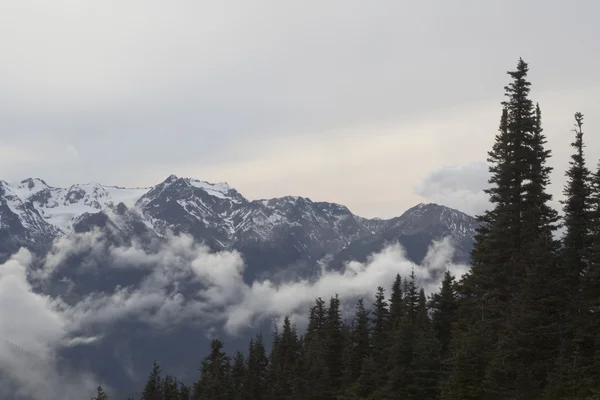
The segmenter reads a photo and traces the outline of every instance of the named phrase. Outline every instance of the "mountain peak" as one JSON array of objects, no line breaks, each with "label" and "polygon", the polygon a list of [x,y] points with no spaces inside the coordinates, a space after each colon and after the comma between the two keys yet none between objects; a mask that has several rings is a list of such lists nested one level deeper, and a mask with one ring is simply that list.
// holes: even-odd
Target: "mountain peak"
[{"label": "mountain peak", "polygon": [[175,174],[171,174],[162,182],[167,183],[171,183],[179,179]]},{"label": "mountain peak", "polygon": [[37,187],[47,188],[48,187],[47,183],[43,180],[39,178],[29,178],[22,180],[20,183],[19,188],[25,188],[25,187],[31,190]]},{"label": "mountain peak", "polygon": [[446,206],[433,203],[420,203],[409,209],[396,219],[395,225],[402,226],[411,231],[426,229],[436,226],[445,226],[459,236],[471,236],[475,234],[477,224],[476,219],[469,215],[460,211]]}]

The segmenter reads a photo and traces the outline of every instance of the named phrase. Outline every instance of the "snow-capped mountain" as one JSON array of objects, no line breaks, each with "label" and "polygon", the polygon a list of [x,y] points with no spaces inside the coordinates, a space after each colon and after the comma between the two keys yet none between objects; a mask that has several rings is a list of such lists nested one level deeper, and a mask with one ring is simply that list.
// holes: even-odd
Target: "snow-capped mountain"
[{"label": "snow-capped mountain", "polygon": [[127,235],[144,233],[158,237],[166,235],[167,231],[184,232],[216,249],[238,249],[244,254],[250,270],[263,266],[269,267],[276,266],[283,267],[299,263],[312,263],[326,255],[345,253],[360,257],[364,249],[382,246],[385,241],[421,237],[428,242],[449,235],[453,237],[458,245],[461,259],[467,257],[477,224],[473,218],[456,210],[433,204],[418,204],[399,217],[386,220],[361,218],[342,205],[324,202],[314,202],[307,198],[290,196],[264,200],[249,200],[225,183],[212,183],[171,175],[164,181],[150,188],[126,188],[96,184],[79,184],[64,188],[51,187],[40,179],[27,179],[15,185],[0,180],[0,254],[14,251],[22,245],[43,252],[55,238],[109,223]]}]

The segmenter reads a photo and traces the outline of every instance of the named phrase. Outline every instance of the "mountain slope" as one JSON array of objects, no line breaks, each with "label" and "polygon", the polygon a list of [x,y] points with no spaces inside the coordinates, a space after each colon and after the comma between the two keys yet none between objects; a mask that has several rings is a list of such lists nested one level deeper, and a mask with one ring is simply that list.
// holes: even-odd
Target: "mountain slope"
[{"label": "mountain slope", "polygon": [[356,240],[339,252],[329,264],[334,268],[341,268],[344,262],[352,260],[364,262],[369,255],[380,251],[387,243],[400,242],[405,248],[408,258],[415,262],[420,264],[425,256],[429,247],[434,240],[439,240],[448,236],[453,243],[455,251],[454,262],[470,263],[470,251],[473,245],[473,240],[477,226],[476,219],[461,212],[447,207],[435,204],[418,204],[408,210],[400,216],[389,220],[378,220],[373,235]]}]

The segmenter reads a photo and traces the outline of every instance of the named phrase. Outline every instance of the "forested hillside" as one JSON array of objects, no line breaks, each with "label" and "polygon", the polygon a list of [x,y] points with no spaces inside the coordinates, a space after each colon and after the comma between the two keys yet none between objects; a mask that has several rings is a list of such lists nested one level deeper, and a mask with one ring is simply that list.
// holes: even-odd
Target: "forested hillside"
[{"label": "forested hillside", "polygon": [[[212,351],[204,358],[199,354],[197,381],[181,383],[175,377],[163,375],[156,363],[144,388],[132,388],[133,398],[146,400],[231,399],[321,399],[325,400],[376,399],[440,399],[447,400],[490,399],[592,399],[600,395],[600,196],[600,168],[594,173],[587,168],[584,154],[583,115],[576,112],[572,155],[563,205],[564,217],[551,207],[549,152],[543,130],[541,108],[530,99],[530,83],[527,79],[528,65],[520,59],[516,69],[510,72],[494,145],[488,154],[491,178],[488,193],[492,206],[481,217],[472,256],[472,270],[463,277],[454,277],[447,273],[439,292],[428,297],[416,284],[414,276],[398,277],[390,288],[372,288],[376,293],[374,303],[357,302],[354,317],[346,320],[342,316],[340,301],[334,293],[328,302],[318,298],[310,310],[308,329],[301,333],[286,319],[283,327],[270,338],[255,337],[249,341],[247,351],[226,356],[219,338],[212,341]],[[557,240],[555,232],[561,224],[565,234]],[[100,387],[96,399],[107,399]]]}]

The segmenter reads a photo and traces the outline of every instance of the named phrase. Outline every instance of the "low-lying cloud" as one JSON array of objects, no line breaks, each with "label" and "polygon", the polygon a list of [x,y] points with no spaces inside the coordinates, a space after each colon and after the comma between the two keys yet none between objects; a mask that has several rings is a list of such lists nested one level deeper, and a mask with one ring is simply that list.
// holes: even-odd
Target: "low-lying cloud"
[{"label": "low-lying cloud", "polygon": [[32,261],[32,253],[22,248],[0,267],[0,371],[0,397],[13,396],[18,399],[75,399],[92,390],[96,382],[89,374],[66,371],[58,366],[55,358],[57,347],[74,345],[78,338],[68,338],[68,320],[64,314],[64,309],[61,305],[61,300],[34,292],[27,278],[27,270]]},{"label": "low-lying cloud", "polygon": [[[96,231],[59,239],[52,251],[39,265],[27,250],[22,249],[0,268],[0,366],[15,373],[11,377],[17,386],[22,386],[35,399],[53,397],[42,390],[50,384],[57,388],[69,388],[56,393],[57,399],[76,399],[94,387],[92,376],[79,374],[66,376],[53,372],[56,352],[66,346],[85,346],[102,339],[103,332],[122,321],[136,321],[147,324],[155,329],[168,329],[181,324],[200,323],[207,333],[223,329],[230,335],[241,335],[246,329],[268,320],[277,321],[287,314],[301,325],[309,305],[318,297],[328,298],[337,293],[344,304],[362,297],[371,298],[379,285],[388,289],[396,274],[406,277],[414,270],[418,282],[428,293],[437,289],[443,270],[450,269],[456,276],[466,272],[469,266],[451,264],[453,249],[449,238],[433,243],[422,265],[416,265],[408,260],[402,247],[397,244],[389,245],[363,263],[350,262],[340,271],[329,270],[325,265],[317,278],[275,283],[269,280],[256,281],[249,284],[243,281],[244,261],[237,251],[212,252],[186,235],[172,235],[149,250],[137,241],[128,246],[116,246],[108,243],[100,232]],[[127,271],[141,272],[140,279],[133,284],[108,287],[75,296],[63,294],[47,295],[33,288],[45,287],[54,280],[71,280],[69,287],[78,287],[77,274],[62,274],[77,254],[86,254],[86,258],[74,267],[84,274],[91,272],[104,275]],[[25,357],[15,356],[14,347],[43,360],[41,371],[32,377]]]}]

